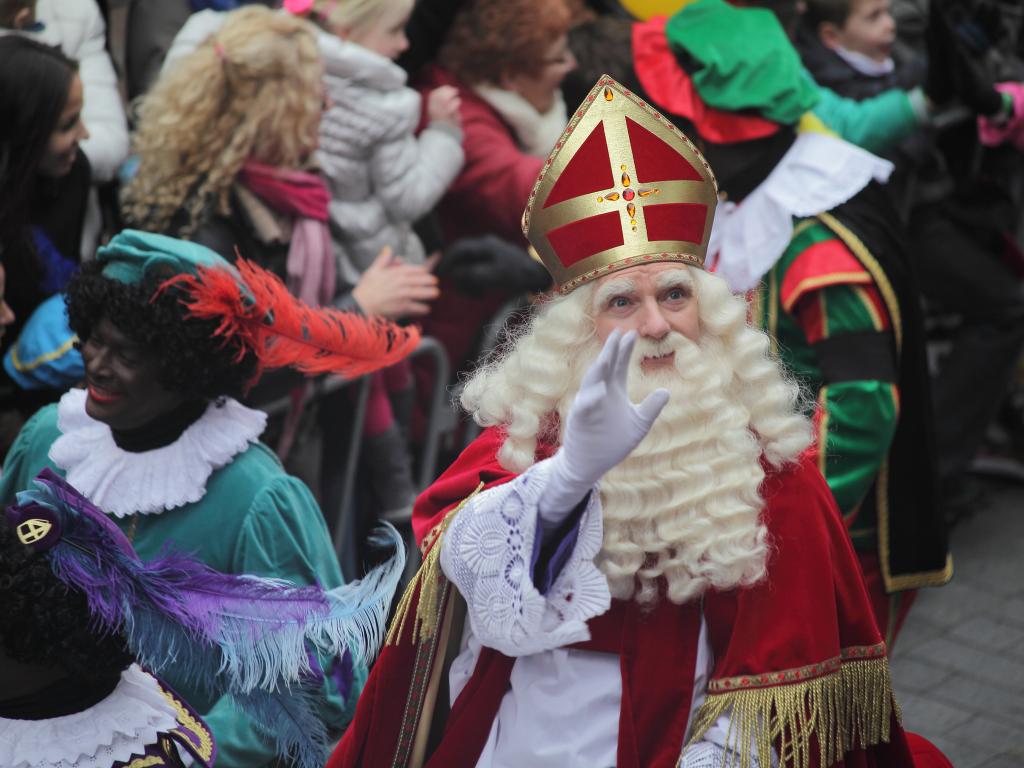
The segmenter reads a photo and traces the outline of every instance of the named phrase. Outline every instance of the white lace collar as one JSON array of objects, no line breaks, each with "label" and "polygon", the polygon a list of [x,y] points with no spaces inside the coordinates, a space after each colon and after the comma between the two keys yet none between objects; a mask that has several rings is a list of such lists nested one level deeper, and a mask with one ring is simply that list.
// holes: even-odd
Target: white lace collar
[{"label": "white lace collar", "polygon": [[886,182],[893,169],[891,163],[837,137],[815,132],[803,132],[797,139],[766,179],[738,205],[730,201],[718,204],[708,250],[708,267],[728,282],[733,292],[742,293],[754,288],[785,250],[792,236],[794,218],[812,216],[829,210],[847,201],[874,180]]},{"label": "white lace collar", "polygon": [[0,765],[10,768],[107,768],[119,761],[126,762],[134,755],[142,754],[147,746],[156,742],[158,734],[177,727],[177,710],[164,695],[156,679],[134,663],[123,672],[115,689],[104,699],[84,711],[65,716],[40,720],[25,720],[0,718]]},{"label": "white lace collar", "polygon": [[208,479],[213,472],[231,462],[234,457],[256,441],[265,428],[266,415],[227,397],[221,406],[213,402],[198,420],[189,426],[175,442],[163,447],[143,452],[129,452],[118,447],[108,426],[90,417],[85,410],[86,390],[72,389],[62,397],[58,406],[58,428],[62,434],[50,447],[49,458],[66,473],[68,482],[105,512],[119,518],[134,514],[156,514],[198,501],[204,496]]},{"label": "white lace collar", "polygon": [[567,108],[561,90],[556,90],[554,103],[547,112],[541,113],[524,98],[517,93],[484,84],[474,86],[474,91],[492,107],[512,129],[520,146],[527,154],[543,158],[548,156],[564,130],[568,121]]}]

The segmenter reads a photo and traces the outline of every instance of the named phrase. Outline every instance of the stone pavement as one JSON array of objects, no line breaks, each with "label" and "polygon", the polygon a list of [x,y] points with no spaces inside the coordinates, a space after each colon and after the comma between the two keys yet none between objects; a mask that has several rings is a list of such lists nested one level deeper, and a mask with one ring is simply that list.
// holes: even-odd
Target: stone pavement
[{"label": "stone pavement", "polygon": [[903,710],[905,727],[929,738],[946,753],[956,768],[1024,768],[1024,486],[991,485],[992,494],[984,509],[957,525],[952,534],[955,572],[953,581],[946,587],[921,591],[896,645],[892,661],[895,692]]}]

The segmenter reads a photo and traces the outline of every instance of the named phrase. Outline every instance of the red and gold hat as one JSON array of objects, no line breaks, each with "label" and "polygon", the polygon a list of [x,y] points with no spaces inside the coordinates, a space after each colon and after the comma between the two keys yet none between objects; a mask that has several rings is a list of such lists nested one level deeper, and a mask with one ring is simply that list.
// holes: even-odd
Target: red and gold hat
[{"label": "red and gold hat", "polygon": [[676,261],[703,268],[717,198],[717,185],[709,165],[687,137],[652,107],[607,75],[601,78],[574,115],[549,156],[532,191],[523,218],[523,231],[552,276],[559,292],[567,293],[585,282],[614,271],[647,262]]}]

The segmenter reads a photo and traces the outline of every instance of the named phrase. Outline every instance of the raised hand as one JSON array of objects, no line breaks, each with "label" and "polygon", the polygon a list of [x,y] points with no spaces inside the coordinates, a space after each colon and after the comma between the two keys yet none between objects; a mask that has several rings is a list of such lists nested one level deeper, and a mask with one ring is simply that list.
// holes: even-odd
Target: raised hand
[{"label": "raised hand", "polygon": [[616,330],[609,335],[597,359],[588,370],[568,414],[561,447],[552,459],[551,476],[540,505],[541,514],[546,522],[557,524],[578,504],[603,475],[627,457],[647,434],[669,399],[668,390],[658,389],[637,405],[630,401],[627,390],[627,380],[631,355],[637,334],[632,331],[623,335]]},{"label": "raised hand", "polygon": [[405,263],[391,252],[390,248],[384,248],[363,274],[353,290],[353,295],[365,315],[375,315],[394,320],[425,315],[430,311],[430,303],[439,296],[438,280],[431,272],[437,259],[433,257],[422,264],[417,265]]}]

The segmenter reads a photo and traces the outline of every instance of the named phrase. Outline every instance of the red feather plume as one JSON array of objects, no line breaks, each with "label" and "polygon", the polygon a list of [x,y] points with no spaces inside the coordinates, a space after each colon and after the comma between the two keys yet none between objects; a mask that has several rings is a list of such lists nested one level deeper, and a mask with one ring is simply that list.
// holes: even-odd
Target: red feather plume
[{"label": "red feather plume", "polygon": [[189,317],[219,320],[215,335],[239,340],[245,349],[253,350],[258,358],[257,377],[265,369],[292,367],[308,375],[332,373],[354,378],[390,366],[410,354],[419,343],[420,333],[416,327],[402,327],[381,318],[371,318],[326,307],[311,307],[290,294],[284,283],[275,275],[245,259],[237,259],[236,264],[242,283],[227,269],[200,267],[197,274],[180,274],[163,282],[160,292],[174,286],[186,293],[182,301],[188,308]]}]

